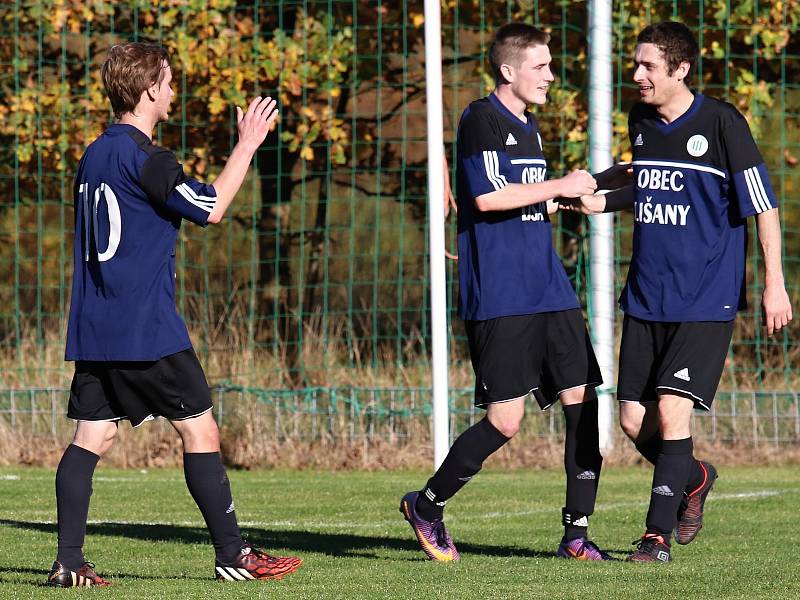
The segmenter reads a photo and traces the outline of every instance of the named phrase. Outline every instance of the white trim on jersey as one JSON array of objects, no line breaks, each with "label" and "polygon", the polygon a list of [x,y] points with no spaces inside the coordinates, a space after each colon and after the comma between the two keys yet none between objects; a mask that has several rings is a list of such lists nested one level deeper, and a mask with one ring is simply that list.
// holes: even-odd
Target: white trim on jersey
[{"label": "white trim on jersey", "polygon": [[216,200],[216,196],[200,196],[185,183],[180,183],[175,189],[190,203],[210,213],[214,207]]},{"label": "white trim on jersey", "polygon": [[718,169],[704,165],[672,161],[648,160],[637,160],[632,163],[635,166],[659,166],[668,167],[683,168],[711,173],[724,178],[726,177],[726,173]]},{"label": "white trim on jersey", "polygon": [[499,160],[496,151],[483,151],[482,153],[487,177],[494,187],[495,191],[497,191],[509,184],[508,183],[505,177],[500,173],[499,166]]},{"label": "white trim on jersey", "polygon": [[515,165],[520,164],[540,164],[546,166],[546,159],[530,158],[523,158],[521,159],[510,159],[510,163]]},{"label": "white trim on jersey", "polygon": [[755,166],[746,170],[743,173],[747,185],[751,200],[755,208],[757,213],[765,212],[773,208],[765,189],[759,172]]}]

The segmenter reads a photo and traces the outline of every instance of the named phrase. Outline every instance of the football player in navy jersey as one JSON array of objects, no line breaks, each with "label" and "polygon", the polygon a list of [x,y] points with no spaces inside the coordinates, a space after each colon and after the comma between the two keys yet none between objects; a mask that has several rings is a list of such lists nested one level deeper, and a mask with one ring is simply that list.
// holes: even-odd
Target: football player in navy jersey
[{"label": "football player in navy jersey", "polygon": [[442,465],[420,491],[409,492],[402,498],[400,508],[428,559],[446,562],[460,557],[443,521],[444,504],[480,470],[485,460],[517,434],[531,391],[543,410],[561,399],[566,425],[564,463],[567,477],[565,506],[562,511],[564,534],[557,555],[582,560],[610,560],[587,536],[588,520],[594,509],[602,459],[598,445],[597,402],[594,387],[602,381],[576,294],[554,249],[549,212],[558,209],[553,197],[576,198],[596,190],[596,180],[586,171],[576,170],[559,179],[549,179],[536,118],[526,109],[531,104],[543,105],[554,78],[550,69],[549,35],[530,25],[512,23],[498,29],[489,55],[497,86],[493,93],[470,104],[461,117],[457,137],[457,181],[459,277],[460,287],[459,314],[465,321],[475,379],[475,405],[486,410],[486,417],[462,433],[455,441]]},{"label": "football player in navy jersey", "polygon": [[55,587],[109,586],[84,558],[83,549],[94,468],[100,458],[111,446],[121,420],[129,420],[134,427],[157,416],[167,417],[182,439],[186,483],[207,524],[216,554],[215,578],[225,580],[276,579],[296,570],[301,561],[295,557],[272,557],[243,541],[238,527],[230,487],[220,456],[219,433],[213,415],[209,388],[183,322],[175,307],[175,244],[183,219],[201,226],[220,222],[242,183],[252,158],[278,116],[274,99],[256,97],[245,111],[237,107],[238,140],[221,174],[209,185],[188,177],[172,153],[151,143],[154,126],[167,119],[172,96],[172,74],[166,50],[154,44],[131,43],[112,47],[102,67],[102,79],[117,120],[88,147],[79,164],[75,185],[74,271],[65,360],[76,361],[67,415],[78,422],[74,436],[57,469],[58,555],[46,583]]},{"label": "football player in navy jersey", "polygon": [[771,335],[792,320],[792,310],[784,282],[781,260],[781,235],[777,202],[763,161],[744,117],[730,104],[703,95],[688,88],[698,54],[698,45],[686,25],[665,21],[645,28],[637,39],[634,80],[639,89],[640,101],[629,114],[629,133],[633,153],[634,185],[611,196],[597,195],[581,198],[582,210],[587,214],[633,207],[634,217],[633,252],[626,285],[619,300],[624,314],[618,388],[621,426],[642,455],[655,466],[645,533],[629,561],[670,561],[672,534],[679,545],[691,542],[702,528],[704,504],[718,474],[712,464],[694,459],[690,423],[692,409],[710,410],[730,345],[736,311],[746,307],[745,285],[747,217],[754,216],[765,267],[765,282],[762,303],[767,333]]}]

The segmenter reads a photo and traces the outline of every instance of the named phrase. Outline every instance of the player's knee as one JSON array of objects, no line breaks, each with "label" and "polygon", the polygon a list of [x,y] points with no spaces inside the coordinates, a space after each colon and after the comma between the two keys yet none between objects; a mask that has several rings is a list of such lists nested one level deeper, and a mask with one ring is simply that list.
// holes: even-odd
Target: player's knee
[{"label": "player's knee", "polygon": [[198,418],[188,419],[184,421],[173,422],[173,425],[178,432],[182,439],[185,452],[215,452],[219,451],[220,441],[219,430],[216,423],[213,419]]},{"label": "player's knee", "polygon": [[635,416],[629,415],[624,411],[620,411],[619,420],[621,428],[626,435],[626,436],[635,441],[638,437],[641,427],[641,420]]},{"label": "player's knee", "polygon": [[118,427],[116,422],[79,422],[72,443],[93,453],[101,456],[110,449],[117,432]]},{"label": "player's knee", "polygon": [[518,432],[520,428],[520,420],[516,419],[503,419],[492,423],[495,428],[504,436],[508,438],[514,437]]},{"label": "player's knee", "polygon": [[214,426],[210,428],[206,431],[206,441],[210,446],[214,446],[219,449],[220,441],[220,436],[218,428],[215,423]]},{"label": "player's knee", "polygon": [[98,454],[99,456],[103,456],[107,452],[108,452],[113,445],[118,429],[116,426],[107,430]]}]

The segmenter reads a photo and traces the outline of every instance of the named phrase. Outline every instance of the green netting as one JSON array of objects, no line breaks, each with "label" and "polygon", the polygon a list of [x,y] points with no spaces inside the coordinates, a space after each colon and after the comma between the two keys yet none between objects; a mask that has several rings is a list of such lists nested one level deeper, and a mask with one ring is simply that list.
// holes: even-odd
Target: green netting
[{"label": "green netting", "polygon": [[[228,380],[253,387],[376,386],[426,386],[429,321],[423,3],[344,0],[271,2],[219,0],[185,1],[15,0],[0,7],[0,305],[0,372],[6,387],[63,385],[71,369],[61,361],[71,272],[72,174],[83,149],[112,117],[99,86],[99,67],[110,44],[132,40],[159,41],[171,50],[178,93],[169,122],[158,127],[157,141],[177,152],[190,174],[213,180],[235,140],[233,104],[257,92],[281,96],[282,119],[277,132],[268,139],[224,224],[204,230],[185,225],[179,242],[178,302],[212,381]],[[654,2],[630,0],[614,3],[617,157],[626,157],[625,115],[634,100],[631,56],[636,33],[650,20],[682,19],[696,31],[704,52],[699,67],[699,89],[732,101],[750,118],[780,197],[785,234],[785,264],[791,296],[798,298],[798,101],[798,9],[794,3]],[[452,158],[458,117],[469,101],[486,93],[491,85],[484,60],[495,27],[513,18],[548,28],[557,80],[547,107],[538,111],[553,176],[569,168],[586,166],[587,8],[585,1],[444,1],[443,6],[444,95],[447,154]],[[757,325],[763,277],[753,234],[748,284],[751,309],[740,316],[723,388],[792,388],[797,380],[792,328],[771,341]],[[558,219],[556,245],[583,301],[587,302],[587,223],[565,214]],[[468,388],[470,376],[461,322],[455,317],[457,264],[448,260],[453,384]],[[617,230],[617,286],[623,283],[630,250],[630,216],[621,216]],[[455,224],[452,214],[447,224],[447,248],[455,250]]]},{"label": "green netting", "polygon": [[[243,426],[261,438],[279,441],[303,441],[350,442],[364,440],[397,443],[428,443],[431,414],[430,389],[426,387],[392,386],[376,388],[348,387],[307,387],[300,389],[266,389],[232,385],[224,383],[211,387],[215,417],[220,427],[229,432]],[[796,392],[719,392],[711,412],[696,412],[693,424],[693,438],[714,442],[758,444],[800,443],[800,395]],[[31,448],[42,442],[43,436],[64,439],[73,432],[74,425],[63,417],[63,400],[68,390],[56,388],[29,388],[22,390],[0,389],[0,418],[24,436]],[[451,432],[462,431],[482,418],[484,411],[473,406],[473,388],[451,389],[449,424]],[[523,437],[563,437],[564,423],[558,411],[552,411],[524,421]]]}]

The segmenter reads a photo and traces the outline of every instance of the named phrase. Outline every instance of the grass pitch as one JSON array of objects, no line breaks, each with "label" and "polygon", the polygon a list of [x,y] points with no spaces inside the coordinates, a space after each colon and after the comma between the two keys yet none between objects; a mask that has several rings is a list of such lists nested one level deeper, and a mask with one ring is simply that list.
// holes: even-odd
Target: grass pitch
[{"label": "grass pitch", "polygon": [[[100,468],[96,472],[85,555],[114,586],[107,590],[52,590],[41,586],[54,557],[56,544],[53,470],[19,468],[0,468],[0,598],[112,597],[116,599],[333,598],[477,598],[616,599],[763,598],[799,598],[797,546],[799,539],[792,511],[800,496],[800,480],[796,467],[724,468],[707,504],[706,527],[690,546],[674,546],[672,565],[648,565],[624,563],[588,564],[554,558],[561,531],[559,522],[563,496],[562,473],[555,471],[484,471],[448,506],[447,523],[462,555],[461,563],[444,565],[425,561],[398,509],[400,495],[424,483],[426,475],[418,472],[340,473],[271,471],[230,473],[239,519],[248,540],[273,552],[297,554],[305,560],[299,571],[279,582],[216,583],[213,579],[213,552],[200,515],[187,492],[180,470],[120,471]],[[642,534],[651,472],[644,468],[607,468],[601,483],[599,504],[591,525],[592,538],[620,558],[631,550],[630,541]]]}]

